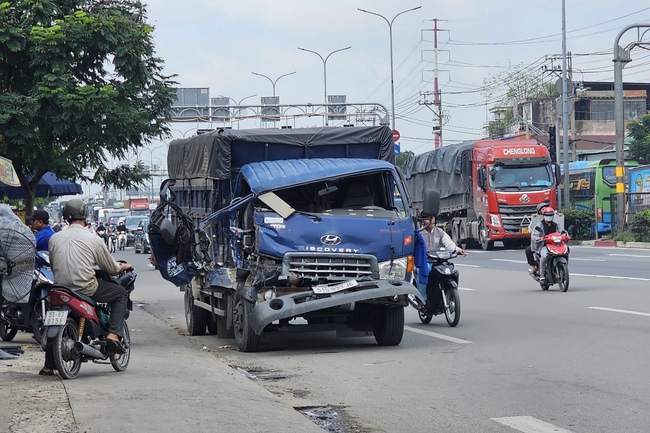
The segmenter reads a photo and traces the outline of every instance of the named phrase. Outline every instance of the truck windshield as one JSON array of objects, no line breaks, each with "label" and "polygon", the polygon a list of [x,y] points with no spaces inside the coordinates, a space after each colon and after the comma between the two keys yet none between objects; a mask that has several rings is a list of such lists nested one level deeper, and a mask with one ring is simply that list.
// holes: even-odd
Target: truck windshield
[{"label": "truck windshield", "polygon": [[492,188],[496,190],[517,189],[533,189],[550,187],[553,183],[553,176],[549,165],[541,166],[519,166],[515,167],[507,166],[495,166],[490,169],[489,179],[489,183]]}]

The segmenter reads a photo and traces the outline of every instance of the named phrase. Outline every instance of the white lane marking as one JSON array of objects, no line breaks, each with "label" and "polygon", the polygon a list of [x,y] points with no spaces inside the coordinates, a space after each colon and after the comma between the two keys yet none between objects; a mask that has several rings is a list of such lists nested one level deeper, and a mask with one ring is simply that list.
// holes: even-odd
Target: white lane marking
[{"label": "white lane marking", "polygon": [[470,291],[474,291],[475,289],[463,287],[459,287],[458,290]]},{"label": "white lane marking", "polygon": [[576,258],[572,257],[571,259],[570,257],[570,261],[591,261],[600,262],[604,262],[607,260],[603,259],[584,258]]},{"label": "white lane marking", "polygon": [[570,273],[571,277],[575,276],[590,277],[598,278],[619,279],[627,280],[642,281],[650,281],[650,278],[630,277],[618,276],[598,275],[588,274]]},{"label": "white lane marking", "polygon": [[491,259],[494,261],[507,262],[512,263],[516,263],[520,264],[527,263],[527,262],[522,260],[504,259]]},{"label": "white lane marking", "polygon": [[608,254],[608,256],[617,257],[623,257],[642,258],[646,258],[646,259],[650,258],[650,256],[646,255],[642,255],[624,254]]},{"label": "white lane marking", "polygon": [[463,264],[455,263],[456,266],[459,267],[479,268],[481,268],[481,266],[479,265],[475,265]]},{"label": "white lane marking", "polygon": [[492,418],[492,420],[521,432],[528,433],[571,433],[570,431],[553,425],[529,416],[516,416],[512,417]]},{"label": "white lane marking", "polygon": [[588,309],[598,310],[603,311],[614,312],[627,314],[643,316],[650,317],[650,313],[647,313],[629,310],[616,309],[603,307],[588,307]]},{"label": "white lane marking", "polygon": [[467,344],[472,343],[471,341],[457,338],[448,336],[441,334],[429,331],[419,329],[408,326],[404,326],[404,329],[412,332],[421,334],[440,339],[460,344]]}]

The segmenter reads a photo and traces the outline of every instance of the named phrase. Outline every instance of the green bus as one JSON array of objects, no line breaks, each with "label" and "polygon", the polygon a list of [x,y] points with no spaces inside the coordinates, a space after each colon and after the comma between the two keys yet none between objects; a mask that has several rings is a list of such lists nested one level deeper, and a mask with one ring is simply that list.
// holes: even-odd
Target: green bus
[{"label": "green bus", "polygon": [[[597,161],[579,161],[569,163],[569,192],[571,205],[577,209],[593,211],[596,218],[598,235],[611,232],[612,224],[616,222],[616,209],[612,210],[611,203],[612,195],[616,193],[616,159],[604,159]],[[627,169],[644,164],[637,160],[625,160],[625,185],[628,185],[629,174]],[[594,226],[590,231],[594,233]],[[563,169],[562,163],[559,168]]]}]

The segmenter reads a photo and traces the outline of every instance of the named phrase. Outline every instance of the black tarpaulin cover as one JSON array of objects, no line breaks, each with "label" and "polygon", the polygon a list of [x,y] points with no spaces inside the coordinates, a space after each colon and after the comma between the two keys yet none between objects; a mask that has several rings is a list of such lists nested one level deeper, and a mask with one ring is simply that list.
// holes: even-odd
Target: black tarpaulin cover
[{"label": "black tarpaulin cover", "polygon": [[168,163],[169,177],[175,179],[209,178],[218,180],[229,179],[246,163],[274,160],[311,158],[356,158],[384,160],[395,164],[394,144],[391,129],[385,125],[375,127],[337,127],[278,129],[226,130],[220,129],[210,133],[172,141],[168,151]]},{"label": "black tarpaulin cover", "polygon": [[447,208],[465,205],[471,193],[471,167],[470,162],[474,141],[455,144],[420,154],[410,158],[405,164],[404,173],[407,185],[412,201],[417,206],[422,204],[424,189],[436,189],[440,191],[441,203],[441,212]]}]

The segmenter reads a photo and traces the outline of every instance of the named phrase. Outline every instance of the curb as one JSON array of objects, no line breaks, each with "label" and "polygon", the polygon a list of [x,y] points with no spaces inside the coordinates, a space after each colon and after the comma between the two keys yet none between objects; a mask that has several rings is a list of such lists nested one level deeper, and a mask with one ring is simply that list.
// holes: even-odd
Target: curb
[{"label": "curb", "polygon": [[650,243],[644,242],[623,242],[614,240],[604,239],[598,240],[574,241],[569,241],[569,245],[591,246],[596,247],[610,247],[629,248],[650,249]]}]

